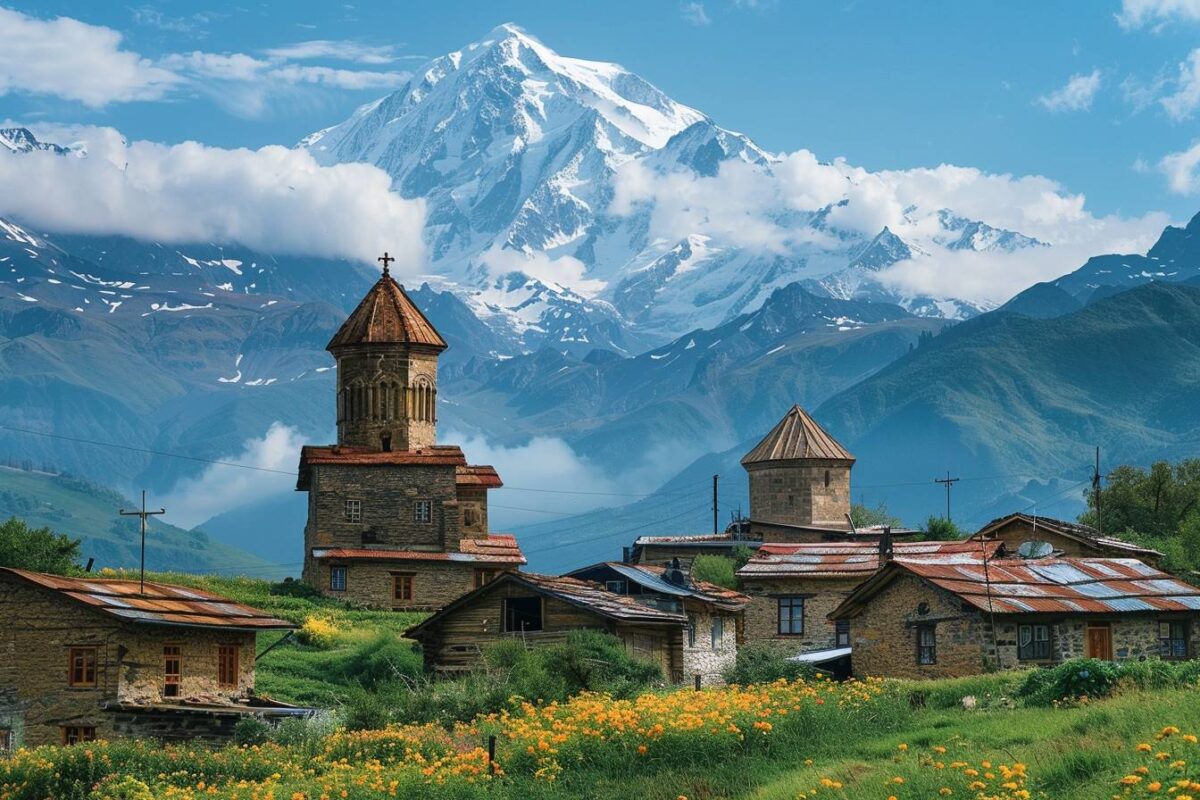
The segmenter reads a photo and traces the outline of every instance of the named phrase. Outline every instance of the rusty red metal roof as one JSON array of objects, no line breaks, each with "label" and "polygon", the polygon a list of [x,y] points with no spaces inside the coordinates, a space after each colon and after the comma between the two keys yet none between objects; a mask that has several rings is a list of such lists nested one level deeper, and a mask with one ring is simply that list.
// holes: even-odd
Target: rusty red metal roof
[{"label": "rusty red metal roof", "polygon": [[526,560],[514,536],[510,534],[489,534],[486,539],[462,539],[459,551],[425,551],[379,548],[313,547],[312,554],[314,558],[328,560],[425,561],[485,564],[518,565],[526,564]]},{"label": "rusty red metal roof", "polygon": [[1066,613],[1102,614],[1177,611],[1200,611],[1200,589],[1135,559],[1049,557],[1040,559],[990,559],[961,564],[947,564],[921,559],[899,561],[857,589],[831,616],[851,614],[897,575],[908,572],[952,593],[978,609],[999,614]]},{"label": "rusty red metal roof", "polygon": [[142,593],[138,581],[88,577],[67,577],[10,568],[0,568],[0,574],[8,574],[121,621],[142,624],[194,627],[252,631],[261,630],[292,629],[296,626],[287,621],[271,617],[265,612],[207,591],[176,585],[147,581]]},{"label": "rusty red metal roof", "polygon": [[[839,542],[778,544],[763,543],[755,554],[737,573],[740,578],[775,577],[862,579],[874,574],[880,567],[879,546],[878,542],[849,541]],[[893,557],[898,560],[926,560],[941,564],[966,563],[980,559],[983,553],[993,556],[1001,545],[997,542],[957,541],[893,542]]]},{"label": "rusty red metal roof", "polygon": [[854,457],[798,405],[794,405],[767,435],[748,453],[741,460],[741,464],[747,465],[771,461],[781,461],[811,459],[845,461],[854,462]]},{"label": "rusty red metal roof", "polygon": [[994,534],[1000,528],[1014,522],[1022,522],[1030,525],[1035,531],[1040,528],[1099,550],[1109,550],[1127,553],[1133,556],[1148,556],[1156,559],[1164,555],[1159,551],[1111,537],[1102,536],[1098,530],[1090,526],[1058,519],[1025,514],[1018,512],[995,519],[983,526],[972,538],[985,538]]},{"label": "rusty red metal roof", "polygon": [[476,486],[490,489],[502,487],[503,484],[495,468],[489,465],[465,465],[456,467],[456,485],[462,487]]},{"label": "rusty red metal roof", "polygon": [[368,344],[411,344],[441,350],[446,349],[447,343],[405,292],[402,287],[385,272],[346,320],[325,348],[331,351],[344,347]]},{"label": "rusty red metal roof", "polygon": [[536,593],[557,598],[575,606],[614,620],[639,624],[681,626],[687,623],[687,617],[681,613],[667,611],[643,604],[629,597],[609,591],[599,584],[568,577],[522,572],[508,572],[457,599],[406,632],[406,636],[419,639],[423,631],[438,624],[465,604],[504,585],[518,584]]},{"label": "rusty red metal roof", "polygon": [[297,490],[307,491],[310,484],[310,467],[314,465],[381,466],[407,465],[430,466],[453,466],[457,468],[466,466],[466,459],[461,449],[454,445],[436,445],[418,450],[385,451],[364,447],[341,445],[304,445],[302,449],[298,469]]}]

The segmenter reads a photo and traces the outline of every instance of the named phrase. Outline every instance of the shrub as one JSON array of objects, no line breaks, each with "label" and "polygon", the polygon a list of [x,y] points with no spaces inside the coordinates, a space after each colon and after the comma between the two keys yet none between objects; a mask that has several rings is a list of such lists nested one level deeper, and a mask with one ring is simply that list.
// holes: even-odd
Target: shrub
[{"label": "shrub", "polygon": [[280,582],[272,583],[268,589],[269,595],[306,599],[318,598],[322,595],[319,590],[301,581],[289,577]]},{"label": "shrub", "polygon": [[538,654],[545,666],[546,674],[564,679],[567,695],[585,691],[605,692],[618,697],[630,696],[663,678],[660,667],[652,663],[631,658],[618,638],[609,634],[591,630],[577,630],[569,633],[565,644],[546,648]]},{"label": "shrub", "polygon": [[257,717],[245,717],[237,722],[233,730],[233,740],[236,744],[246,746],[262,744],[268,739],[270,728],[265,722]]},{"label": "shrub", "polygon": [[1038,670],[1030,674],[1021,688],[1020,695],[1037,704],[1049,704],[1055,701],[1083,697],[1105,697],[1112,693],[1120,677],[1121,669],[1111,662],[1095,659],[1074,659],[1046,670]]},{"label": "shrub", "polygon": [[737,565],[734,559],[720,555],[702,554],[695,557],[691,565],[690,575],[693,579],[707,582],[731,589],[737,589],[736,571]]},{"label": "shrub", "polygon": [[315,616],[309,616],[297,632],[296,638],[303,644],[322,649],[331,649],[335,643],[338,631],[332,621],[326,618]]},{"label": "shrub", "polygon": [[352,653],[340,664],[344,681],[370,689],[383,684],[419,678],[423,673],[424,662],[414,643],[404,640],[390,633],[380,632],[372,639],[355,647]]},{"label": "shrub", "polygon": [[0,567],[10,567],[42,572],[64,574],[80,570],[78,565],[80,541],[61,534],[57,534],[47,527],[32,528],[23,520],[13,517],[0,524]]},{"label": "shrub", "polygon": [[89,800],[154,800],[154,794],[146,783],[130,775],[111,775],[95,786],[89,795]]},{"label": "shrub", "polygon": [[391,713],[382,693],[371,692],[364,689],[356,689],[351,691],[341,710],[341,722],[349,731],[382,729],[391,721]]},{"label": "shrub", "polygon": [[739,648],[734,666],[725,671],[724,678],[728,683],[742,685],[768,683],[781,679],[794,680],[813,677],[816,671],[810,664],[792,661],[779,649],[768,643],[756,643]]}]

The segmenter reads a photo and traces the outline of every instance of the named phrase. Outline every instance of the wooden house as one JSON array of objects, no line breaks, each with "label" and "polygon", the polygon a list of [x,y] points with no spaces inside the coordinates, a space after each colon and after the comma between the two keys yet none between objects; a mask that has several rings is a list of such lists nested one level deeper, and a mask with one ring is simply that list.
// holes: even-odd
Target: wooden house
[{"label": "wooden house", "polygon": [[715,584],[692,579],[676,561],[668,567],[606,562],[574,570],[567,576],[603,585],[608,590],[658,608],[686,614],[687,626],[683,649],[683,673],[686,680],[700,676],[702,684],[718,684],[723,682],[723,672],[734,665],[739,644],[743,641],[743,613],[751,599],[744,594]]},{"label": "wooden house", "polygon": [[849,621],[854,675],[937,679],[974,674],[993,669],[1054,664],[1071,658],[1088,657],[1119,661],[1153,658],[1180,659],[1196,658],[1200,615],[1200,590],[1135,559],[1050,557],[1034,559],[1000,558],[948,564],[937,560],[896,559],[859,586],[829,616],[834,621]]},{"label": "wooden house", "polygon": [[440,673],[464,672],[478,664],[487,645],[514,638],[531,647],[563,642],[572,630],[591,629],[611,633],[623,642],[631,656],[658,664],[669,681],[683,680],[683,651],[688,617],[680,611],[665,610],[607,590],[603,585],[573,578],[528,573],[508,572],[455,600],[405,633],[422,645],[427,668]]},{"label": "wooden house", "polygon": [[256,633],[292,629],[293,624],[205,591],[150,581],[141,588],[138,581],[65,577],[5,568],[0,573],[0,745],[29,746],[128,737],[218,740],[229,737],[236,722],[248,716],[279,717],[311,712],[254,697]]}]

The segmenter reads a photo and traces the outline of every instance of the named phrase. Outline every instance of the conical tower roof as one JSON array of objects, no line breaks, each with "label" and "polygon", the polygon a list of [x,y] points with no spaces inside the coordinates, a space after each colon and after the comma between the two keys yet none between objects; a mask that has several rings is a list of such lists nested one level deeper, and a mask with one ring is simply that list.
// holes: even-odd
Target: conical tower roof
[{"label": "conical tower roof", "polygon": [[785,461],[805,459],[848,461],[855,461],[854,457],[798,405],[794,405],[768,434],[748,453],[741,460],[741,465],[747,465],[771,461]]},{"label": "conical tower roof", "polygon": [[384,273],[346,320],[325,348],[332,351],[337,348],[367,344],[409,344],[444,350],[448,344],[385,268]]}]

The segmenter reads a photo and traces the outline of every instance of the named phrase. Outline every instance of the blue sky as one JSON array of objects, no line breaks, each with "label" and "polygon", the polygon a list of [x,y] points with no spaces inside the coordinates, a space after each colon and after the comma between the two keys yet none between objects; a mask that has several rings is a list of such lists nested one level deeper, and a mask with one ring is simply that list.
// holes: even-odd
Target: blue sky
[{"label": "blue sky", "polygon": [[[1191,86],[1189,54],[1200,45],[1200,5],[1189,0],[1127,0],[1120,2],[827,3],[714,0],[699,2],[558,2],[316,3],[233,4],[168,2],[138,5],[43,1],[6,6],[43,21],[60,15],[121,33],[120,49],[176,73],[189,58],[238,54],[279,65],[343,70],[336,82],[366,88],[321,88],[301,80],[275,91],[203,89],[203,76],[168,90],[89,104],[48,91],[24,92],[18,78],[0,79],[0,118],[111,125],[130,138],[169,142],[193,139],[224,147],[292,143],[304,134],[341,120],[358,104],[386,93],[398,74],[480,37],[499,22],[514,21],[564,55],[621,62],[671,95],[777,152],[807,147],[823,159],[840,156],[871,170],[954,163],[1002,173],[1046,175],[1085,195],[1092,214],[1137,215],[1156,208],[1181,221],[1200,209],[1190,160],[1178,161],[1173,192],[1162,159],[1189,150],[1197,136],[1192,106],[1200,105],[1200,78]],[[344,49],[323,54],[273,56],[268,52],[314,40],[338,43]]]}]

